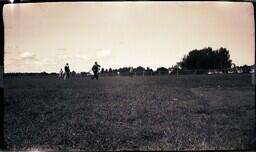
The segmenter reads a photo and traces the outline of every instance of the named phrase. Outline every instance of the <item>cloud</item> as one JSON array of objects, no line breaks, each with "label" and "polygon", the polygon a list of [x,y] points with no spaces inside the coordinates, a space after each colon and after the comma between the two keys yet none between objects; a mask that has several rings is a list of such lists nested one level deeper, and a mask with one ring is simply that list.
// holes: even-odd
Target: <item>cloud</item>
[{"label": "cloud", "polygon": [[31,65],[44,66],[56,66],[57,64],[57,63],[56,59],[52,58],[39,58],[41,59],[36,58],[35,54],[34,54],[30,52],[22,52],[21,54],[20,52],[19,59],[22,63]]},{"label": "cloud", "polygon": [[21,58],[19,59],[26,60],[35,60],[35,55],[33,53],[29,52],[22,52],[19,57]]},{"label": "cloud", "polygon": [[102,49],[98,51],[96,55],[97,57],[97,58],[101,59],[105,59],[110,57],[111,55],[111,51],[106,49]]}]

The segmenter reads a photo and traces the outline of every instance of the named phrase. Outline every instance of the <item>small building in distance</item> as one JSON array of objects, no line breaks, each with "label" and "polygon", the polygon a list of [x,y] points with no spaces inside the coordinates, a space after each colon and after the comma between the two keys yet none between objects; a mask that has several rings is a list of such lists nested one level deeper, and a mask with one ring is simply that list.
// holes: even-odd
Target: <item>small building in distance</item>
[{"label": "small building in distance", "polygon": [[169,71],[168,69],[164,67],[159,67],[161,68],[157,68],[156,72],[158,73],[156,74],[162,75],[166,75],[170,72]]}]

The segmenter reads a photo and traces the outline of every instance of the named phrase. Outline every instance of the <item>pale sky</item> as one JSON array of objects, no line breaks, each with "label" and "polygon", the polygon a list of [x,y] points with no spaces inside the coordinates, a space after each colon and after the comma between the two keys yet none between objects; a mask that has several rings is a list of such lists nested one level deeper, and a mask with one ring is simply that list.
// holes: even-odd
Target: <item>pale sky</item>
[{"label": "pale sky", "polygon": [[67,3],[43,3],[9,4],[4,6],[5,44],[5,72],[58,72],[68,61],[71,69],[77,72],[85,71],[89,71],[95,60],[104,68],[115,68],[132,66],[136,67],[140,65],[144,67],[148,66],[154,69],[161,66],[170,67],[180,61],[186,53],[194,49],[200,49],[210,46],[215,50],[225,46],[230,52],[232,61],[237,65],[250,65],[255,63],[255,47],[253,6],[251,3],[213,2],[81,2]]}]

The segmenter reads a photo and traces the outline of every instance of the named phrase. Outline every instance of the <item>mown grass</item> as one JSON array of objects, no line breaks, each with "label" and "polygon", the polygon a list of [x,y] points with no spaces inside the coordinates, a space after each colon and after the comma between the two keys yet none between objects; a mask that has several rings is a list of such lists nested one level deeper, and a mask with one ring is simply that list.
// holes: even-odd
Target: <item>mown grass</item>
[{"label": "mown grass", "polygon": [[255,96],[254,88],[251,84],[251,75],[191,75],[177,76],[173,76],[123,77],[101,77],[99,81],[93,81],[88,78],[72,78],[66,81],[51,77],[5,77],[5,101],[6,105],[5,118],[5,137],[8,148],[12,150],[29,150],[33,149],[44,150],[205,150],[248,149],[256,148],[250,143],[255,137]]}]

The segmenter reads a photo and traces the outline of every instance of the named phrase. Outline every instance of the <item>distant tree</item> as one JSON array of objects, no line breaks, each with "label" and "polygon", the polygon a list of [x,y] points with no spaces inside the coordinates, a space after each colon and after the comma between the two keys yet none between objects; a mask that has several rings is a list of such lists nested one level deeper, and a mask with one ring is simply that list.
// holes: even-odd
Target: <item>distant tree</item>
[{"label": "distant tree", "polygon": [[88,76],[90,74],[87,72],[80,72],[80,75],[83,77]]},{"label": "distant tree", "polygon": [[49,75],[54,75],[54,76],[58,75],[58,74],[54,72],[50,72],[52,73],[49,73]]},{"label": "distant tree", "polygon": [[229,52],[226,48],[222,48],[222,46],[218,51],[219,62],[220,64],[220,68],[224,70],[222,71],[226,73],[228,68],[231,68],[232,60],[230,60],[230,57]]},{"label": "distant tree", "polygon": [[108,75],[109,76],[113,76],[113,72],[112,68],[109,68],[107,76]]},{"label": "distant tree", "polygon": [[250,73],[251,67],[245,64],[244,66],[243,64],[242,68],[241,66],[243,73]]},{"label": "distant tree", "polygon": [[104,73],[105,72],[103,67],[102,66],[101,71],[100,73]]},{"label": "distant tree", "polygon": [[148,75],[152,75],[153,74],[153,70],[151,68],[147,67],[145,71],[145,74]]},{"label": "distant tree", "polygon": [[117,75],[118,71],[117,69],[113,69],[112,72],[115,76]]},{"label": "distant tree", "polygon": [[123,73],[128,73],[129,72],[129,68],[127,67],[122,67],[124,68],[120,68],[119,67],[118,72]]},{"label": "distant tree", "polygon": [[178,61],[177,65],[181,67],[181,69],[187,69],[191,70],[198,69],[223,69],[223,72],[227,72],[227,69],[231,67],[232,61],[230,58],[229,52],[226,48],[222,48],[222,47],[218,50],[212,51],[214,50],[210,47],[208,47],[200,50],[198,50],[196,49],[189,52],[187,56],[186,54],[179,63]]},{"label": "distant tree", "polygon": [[74,70],[69,74],[73,77],[77,76],[76,75],[76,72]]},{"label": "distant tree", "polygon": [[139,73],[142,73],[144,71],[146,71],[144,70],[146,69],[141,66],[138,67],[133,70]]},{"label": "distant tree", "polygon": [[133,74],[138,75],[143,75],[145,70],[146,69],[141,66],[137,66],[139,67],[133,69],[133,70],[135,73]]},{"label": "distant tree", "polygon": [[41,72],[40,75],[47,75],[47,72]]}]

